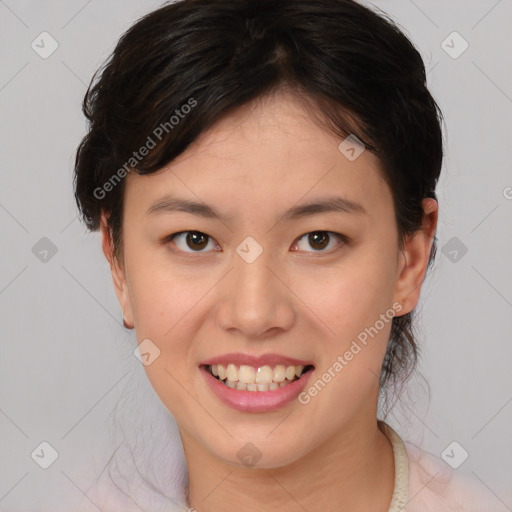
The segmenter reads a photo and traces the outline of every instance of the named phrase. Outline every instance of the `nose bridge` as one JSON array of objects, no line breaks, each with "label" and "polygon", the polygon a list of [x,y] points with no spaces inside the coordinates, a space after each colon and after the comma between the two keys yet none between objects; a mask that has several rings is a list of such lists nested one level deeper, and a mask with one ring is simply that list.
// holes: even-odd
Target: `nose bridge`
[{"label": "nose bridge", "polygon": [[242,332],[246,337],[257,337],[262,335],[268,330],[277,328],[284,329],[289,329],[293,321],[294,314],[290,296],[286,292],[286,287],[274,274],[279,272],[273,268],[271,251],[258,249],[248,241],[246,246],[244,243],[240,244],[234,257],[234,267],[227,282],[227,290],[225,291],[223,304],[219,309],[219,324],[225,329],[236,329]]},{"label": "nose bridge", "polygon": [[235,273],[234,278],[235,294],[237,301],[242,302],[254,309],[254,308],[261,309],[270,308],[273,297],[271,290],[276,284],[271,282],[273,275],[269,268],[271,262],[268,254],[264,255],[262,254],[254,261],[249,263],[241,258],[235,264]]}]

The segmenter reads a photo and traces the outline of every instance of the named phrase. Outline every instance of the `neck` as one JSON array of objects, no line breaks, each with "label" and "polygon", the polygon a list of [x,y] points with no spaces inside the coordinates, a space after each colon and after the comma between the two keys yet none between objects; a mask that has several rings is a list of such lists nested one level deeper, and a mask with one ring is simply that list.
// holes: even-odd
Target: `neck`
[{"label": "neck", "polygon": [[181,432],[189,474],[189,505],[199,512],[218,512],[222,510],[241,510],[252,512],[271,509],[316,512],[353,512],[364,511],[387,512],[392,498],[394,483],[394,457],[391,443],[378,427],[375,421],[354,422],[302,458],[287,466],[274,468],[250,468],[235,466],[219,459],[194,442],[186,433]]}]

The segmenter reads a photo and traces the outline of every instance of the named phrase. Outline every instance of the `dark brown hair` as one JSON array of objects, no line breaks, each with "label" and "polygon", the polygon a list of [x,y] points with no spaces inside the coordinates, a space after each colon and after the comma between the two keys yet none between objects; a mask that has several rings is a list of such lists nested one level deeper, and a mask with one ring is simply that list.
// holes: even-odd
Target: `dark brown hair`
[{"label": "dark brown hair", "polygon": [[[420,55],[411,42],[391,20],[351,0],[178,0],[144,16],[122,36],[109,59],[93,78],[83,102],[83,111],[89,122],[89,129],[77,150],[75,168],[75,198],[88,229],[98,230],[101,211],[106,212],[117,258],[122,254],[122,217],[124,176],[131,171],[142,174],[155,172],[173,160],[214,123],[239,107],[285,87],[310,104],[333,132],[342,136],[354,133],[383,163],[385,178],[392,191],[401,248],[407,235],[420,229],[423,216],[421,201],[428,197],[436,199],[435,189],[441,168],[443,154],[440,110],[427,88],[425,68]],[[393,318],[391,335],[380,378],[380,386],[406,380],[416,365],[418,349],[413,332],[412,313]],[[155,144],[147,154],[140,155],[138,149],[149,145],[149,137]],[[437,251],[435,238],[429,261],[429,268]]]}]

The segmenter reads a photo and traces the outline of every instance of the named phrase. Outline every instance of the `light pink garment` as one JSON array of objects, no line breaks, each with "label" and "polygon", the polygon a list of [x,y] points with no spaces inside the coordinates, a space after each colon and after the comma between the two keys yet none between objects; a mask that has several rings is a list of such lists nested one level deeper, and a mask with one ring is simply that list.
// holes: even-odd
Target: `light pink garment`
[{"label": "light pink garment", "polygon": [[[410,443],[404,442],[396,432],[386,423],[379,421],[379,425],[390,440],[393,447],[395,459],[395,485],[393,497],[389,512],[512,512],[512,482],[508,496],[496,496],[476,478],[470,477],[452,469],[445,461]],[[133,480],[131,487],[131,493],[138,505],[110,483],[108,479],[103,478],[99,487],[92,489],[87,493],[90,499],[105,512],[170,512],[187,510],[184,500],[183,489],[177,489],[172,500],[156,495],[141,481]],[[186,467],[172,463],[169,469],[179,473],[186,472]],[[90,510],[91,503],[87,504]]]},{"label": "light pink garment", "polygon": [[512,495],[509,491],[509,497],[496,495],[477,479],[452,469],[444,460],[435,456],[411,443],[404,442],[392,428],[383,422],[378,424],[392,442],[395,458],[395,485],[393,501],[388,512],[510,512],[512,508]]},{"label": "light pink garment", "polygon": [[408,503],[403,512],[450,512],[454,511],[473,512],[510,512],[512,508],[512,495],[509,491],[508,496],[497,496],[477,479],[457,472],[450,467],[445,461],[409,443],[404,443],[406,448],[409,461]]}]

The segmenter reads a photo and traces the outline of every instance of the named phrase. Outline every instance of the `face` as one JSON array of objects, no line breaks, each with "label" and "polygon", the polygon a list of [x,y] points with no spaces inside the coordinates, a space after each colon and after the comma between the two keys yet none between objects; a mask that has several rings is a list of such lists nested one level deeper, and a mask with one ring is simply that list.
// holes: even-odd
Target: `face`
[{"label": "face", "polygon": [[[278,467],[298,461],[338,434],[363,422],[374,421],[380,371],[388,341],[392,316],[405,314],[416,306],[436,223],[436,203],[432,199],[424,203],[429,213],[425,231],[410,239],[400,251],[391,191],[383,178],[379,160],[367,150],[354,159],[351,151],[339,151],[341,140],[316,124],[293,96],[281,92],[220,121],[168,166],[149,176],[128,175],[125,188],[123,230],[124,268],[111,261],[116,291],[127,322],[135,325],[138,343],[144,342],[147,364],[144,369],[156,393],[178,423],[185,448],[195,446],[208,455],[239,466],[243,464],[239,451],[250,440],[262,455],[255,466]],[[216,379],[209,371],[209,363],[222,363],[235,389]],[[236,379],[255,382],[252,391],[237,389]],[[104,253],[109,257],[111,244],[103,228]],[[213,372],[224,374],[216,364]]]}]

